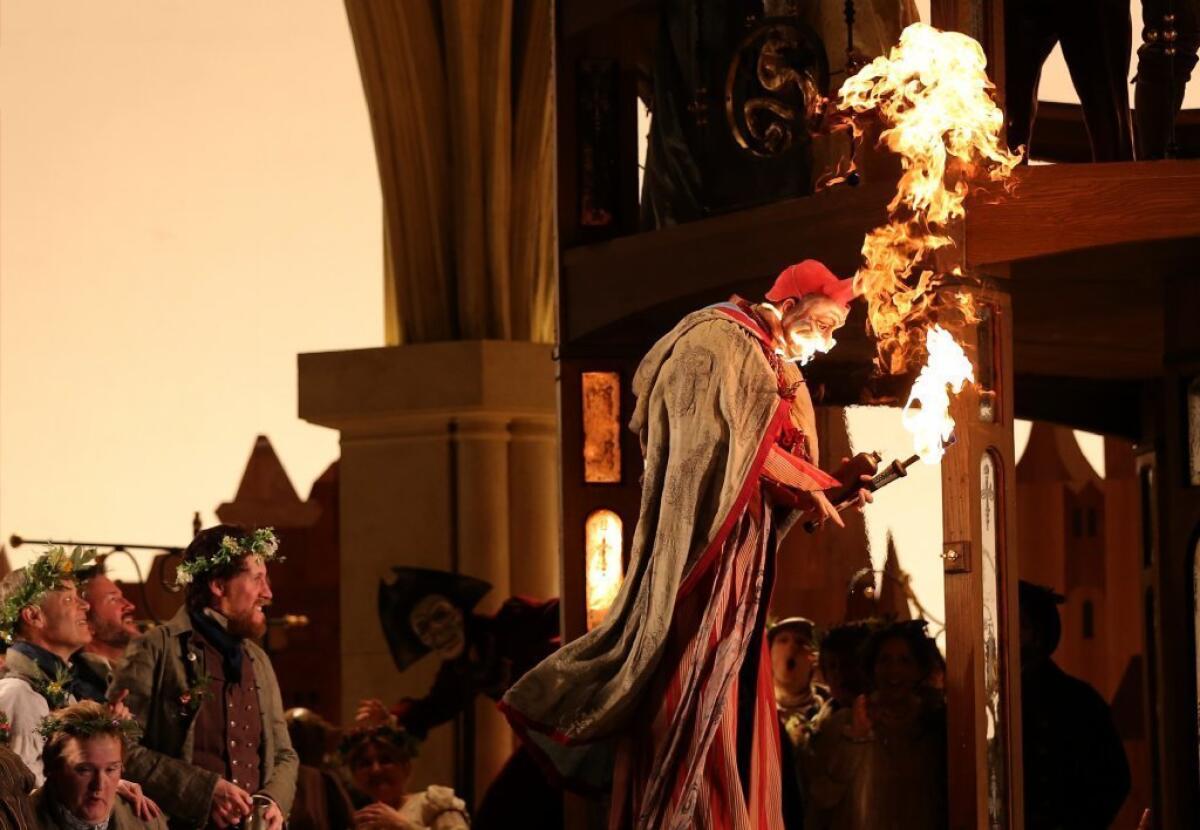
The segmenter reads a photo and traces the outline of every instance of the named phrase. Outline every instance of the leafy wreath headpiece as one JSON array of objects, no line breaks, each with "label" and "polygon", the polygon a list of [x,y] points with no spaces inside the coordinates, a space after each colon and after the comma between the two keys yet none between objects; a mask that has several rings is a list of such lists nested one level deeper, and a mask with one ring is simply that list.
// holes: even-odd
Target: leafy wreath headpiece
[{"label": "leafy wreath headpiece", "polygon": [[142,728],[136,720],[119,718],[106,711],[102,714],[66,718],[51,714],[41,719],[37,728],[39,734],[48,741],[57,733],[62,732],[76,738],[89,738],[99,734],[116,734],[129,745],[139,740],[142,734]]},{"label": "leafy wreath headpiece", "polygon": [[417,756],[420,742],[417,738],[393,721],[389,721],[382,724],[370,727],[362,727],[347,732],[339,743],[337,751],[343,762],[348,763],[351,755],[360,747],[371,742],[379,742],[393,745],[409,759]]},{"label": "leafy wreath headpiece", "polygon": [[255,530],[242,540],[229,535],[223,537],[217,551],[210,556],[198,556],[193,559],[182,561],[176,568],[175,584],[180,587],[185,587],[193,581],[196,576],[231,563],[241,557],[252,555],[260,557],[264,561],[285,561],[285,557],[278,554],[279,543],[272,528],[261,528]]},{"label": "leafy wreath headpiece", "polygon": [[77,545],[69,555],[62,546],[53,546],[24,569],[24,583],[0,604],[0,635],[6,643],[12,643],[22,609],[39,603],[46,593],[57,589],[65,580],[73,578],[78,571],[88,566],[96,558],[96,550],[91,548],[85,550]]}]

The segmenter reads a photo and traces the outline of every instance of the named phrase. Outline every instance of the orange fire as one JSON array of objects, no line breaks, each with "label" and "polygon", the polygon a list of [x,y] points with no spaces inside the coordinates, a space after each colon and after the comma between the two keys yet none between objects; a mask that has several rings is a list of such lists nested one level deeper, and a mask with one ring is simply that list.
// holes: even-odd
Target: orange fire
[{"label": "orange fire", "polygon": [[[942,441],[953,428],[945,386],[971,366],[947,330],[935,326],[939,319],[973,322],[973,308],[968,294],[947,290],[929,255],[953,243],[949,225],[965,216],[964,203],[969,191],[987,182],[1005,184],[1022,155],[1010,152],[1000,138],[1004,117],[992,98],[993,87],[986,74],[986,57],[980,45],[968,36],[917,23],[903,30],[898,47],[873,61],[842,85],[836,106],[858,136],[863,133],[861,118],[869,114],[883,123],[880,142],[901,157],[903,173],[894,198],[888,206],[889,223],[869,233],[861,250],[865,261],[855,276],[855,287],[867,299],[869,328],[877,340],[879,368],[897,374],[924,356],[931,360],[919,377],[942,383],[940,395],[927,386],[914,390],[905,411],[905,422],[913,431],[918,451],[930,464],[941,458]],[[950,366],[933,364],[948,359]]]}]

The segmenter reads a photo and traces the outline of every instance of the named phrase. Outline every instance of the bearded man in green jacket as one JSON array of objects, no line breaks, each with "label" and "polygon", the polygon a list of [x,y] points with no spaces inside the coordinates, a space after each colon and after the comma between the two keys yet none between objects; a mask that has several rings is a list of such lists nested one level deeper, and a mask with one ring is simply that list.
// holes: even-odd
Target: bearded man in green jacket
[{"label": "bearded man in green jacket", "polygon": [[133,642],[109,689],[110,699],[126,695],[126,704],[145,730],[141,745],[133,748],[126,759],[126,777],[141,784],[171,818],[171,828],[238,825],[255,812],[270,830],[280,830],[291,808],[299,763],[287,732],[279,686],[267,655],[255,641],[267,631],[264,610],[272,598],[266,563],[278,558],[278,542],[269,528],[252,531],[233,525],[220,525],[201,531],[186,550],[177,571],[177,582],[186,588],[186,605],[167,623]]}]

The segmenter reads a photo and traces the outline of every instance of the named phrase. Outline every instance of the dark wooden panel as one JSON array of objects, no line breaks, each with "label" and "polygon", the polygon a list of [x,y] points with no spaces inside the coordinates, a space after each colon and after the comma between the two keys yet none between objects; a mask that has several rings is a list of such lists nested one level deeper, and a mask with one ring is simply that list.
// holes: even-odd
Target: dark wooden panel
[{"label": "dark wooden panel", "polygon": [[[638,361],[629,359],[565,360],[559,364],[559,419],[562,535],[561,608],[564,642],[577,638],[586,632],[586,570],[585,525],[587,517],[596,509],[611,509],[621,517],[623,528],[623,553],[627,558],[639,512],[641,490],[640,477],[642,462],[638,440],[626,427],[632,417],[634,402],[630,382]],[[619,373],[621,386],[620,430],[622,481],[611,484],[589,484],[585,482],[583,466],[583,410],[581,376],[583,371],[611,371]]]},{"label": "dark wooden panel", "polygon": [[1028,259],[1062,252],[1139,241],[1179,239],[1200,235],[1200,161],[1162,161],[1097,164],[1035,166],[1019,169],[1014,194],[992,204],[977,198],[968,205],[966,259],[969,267]]},{"label": "dark wooden panel", "polygon": [[[1053,162],[1089,163],[1093,159],[1080,105],[1043,101],[1039,103],[1031,141],[1033,158]],[[1176,141],[1179,147],[1179,158],[1200,158],[1200,110],[1187,110],[1181,113],[1176,125]]]},{"label": "dark wooden panel", "polygon": [[879,183],[858,188],[841,187],[807,199],[797,199],[564,251],[561,266],[564,301],[560,342],[568,344],[618,321],[679,298],[715,291],[728,293],[728,287],[758,278],[767,279],[787,265],[805,258],[818,258],[840,273],[851,273],[858,265],[863,238],[870,229],[886,221],[885,207],[894,191],[894,183]]},{"label": "dark wooden panel", "polygon": [[1065,276],[1042,280],[1015,280],[1011,284],[1016,325],[1016,372],[1100,379],[1140,379],[1161,375],[1162,359],[1161,304],[1151,279],[1150,292],[1140,293],[1134,280],[1122,283],[1096,280],[1073,280]]},{"label": "dark wooden panel", "polygon": [[[1048,422],[1096,433],[1118,437],[1131,441],[1139,440],[1142,430],[1141,411],[1143,396],[1143,382],[1104,380],[1037,374],[1018,374],[1015,378],[1015,413],[1018,418]],[[1017,358],[1019,363],[1020,351],[1018,343]]]},{"label": "dark wooden panel", "polygon": [[633,12],[652,13],[658,4],[654,0],[559,0],[558,9],[562,34],[567,37],[571,37],[601,25],[610,24]]}]

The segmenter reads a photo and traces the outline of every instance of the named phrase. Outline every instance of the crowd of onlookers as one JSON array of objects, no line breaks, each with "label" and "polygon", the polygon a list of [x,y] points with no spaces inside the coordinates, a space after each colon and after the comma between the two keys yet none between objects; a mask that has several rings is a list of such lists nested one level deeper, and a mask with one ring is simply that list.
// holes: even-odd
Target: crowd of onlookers
[{"label": "crowd of onlookers", "polygon": [[[775,622],[767,629],[779,716],[785,826],[791,830],[932,830],[947,827],[947,738],[943,687],[945,663],[935,641],[927,635],[925,621],[861,621],[835,626],[822,634],[806,619],[795,617]],[[1109,828],[1130,790],[1129,767],[1107,703],[1090,685],[1063,672],[1052,659],[1062,631],[1057,607],[1063,598],[1047,588],[1021,582],[1020,607],[1024,827],[1035,830],[1070,827]]]},{"label": "crowd of onlookers", "polygon": [[[444,660],[429,696],[391,706],[363,700],[356,727],[342,731],[307,709],[285,710],[269,657],[257,643],[266,630],[265,608],[273,599],[266,567],[279,556],[273,533],[221,525],[199,533],[177,568],[186,603],[175,617],[143,634],[134,623],[132,605],[87,552],[53,549],[0,581],[0,634],[7,648],[0,686],[0,829],[122,830],[141,827],[245,827],[253,830],[363,828],[461,830],[469,826],[468,806],[450,787],[409,788],[419,738],[471,707],[476,693],[497,697],[524,670],[557,645],[557,603],[511,598],[492,616],[472,613],[481,590],[460,577],[400,568],[391,589],[400,623],[384,622],[398,667],[434,651]],[[945,664],[923,621],[858,621],[820,631],[810,620],[794,617],[771,622],[766,631],[778,714],[785,826],[791,830],[934,830],[947,826]],[[1108,827],[1130,789],[1128,767],[1106,703],[1092,688],[1061,671],[1052,659],[1061,631],[1055,593],[1022,582],[1020,628],[1026,828]],[[516,753],[479,802],[476,827],[508,827],[518,815],[524,828],[559,827],[563,819],[557,793],[523,750]]]},{"label": "crowd of onlookers", "polygon": [[419,742],[393,720],[356,728],[344,733],[310,709],[292,709],[287,712],[288,729],[300,762],[295,799],[288,825],[293,830],[333,830],[352,827],[411,828],[431,827],[440,830],[460,830],[469,826],[467,806],[449,787],[435,785],[414,793],[409,787]]},{"label": "crowd of onlookers", "polygon": [[813,622],[800,618],[786,618],[768,627],[768,637],[779,714],[784,775],[782,800],[787,828],[937,828],[945,825],[945,715],[941,691],[942,661],[935,643],[926,633],[924,622],[856,622],[833,628],[818,638]]},{"label": "crowd of onlookers", "polygon": [[89,551],[53,548],[0,580],[0,637],[5,645],[3,674],[0,678],[0,828],[82,830],[203,827],[260,830],[338,830],[342,828],[462,830],[468,826],[467,805],[445,786],[408,791],[417,742],[393,717],[339,733],[308,710],[286,711],[269,656],[258,643],[267,630],[265,609],[273,599],[267,565],[281,556],[273,532],[223,525],[201,531],[184,553],[175,575],[186,602],[174,618],[141,634],[133,616],[134,608]]}]

